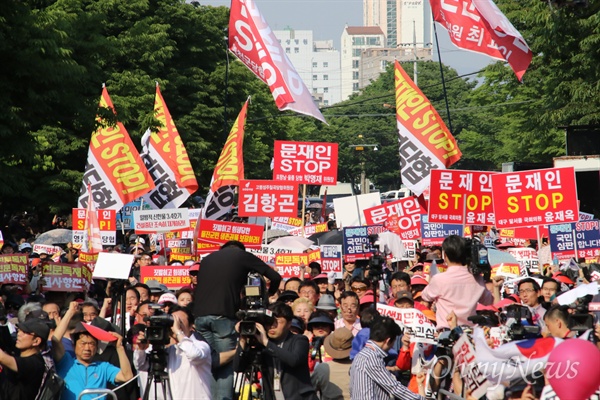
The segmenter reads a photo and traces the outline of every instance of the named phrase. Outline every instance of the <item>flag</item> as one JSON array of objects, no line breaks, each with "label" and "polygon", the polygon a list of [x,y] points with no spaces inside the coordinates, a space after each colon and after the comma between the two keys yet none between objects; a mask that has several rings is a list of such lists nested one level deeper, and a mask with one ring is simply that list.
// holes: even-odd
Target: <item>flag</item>
[{"label": "flag", "polygon": [[446,169],[460,159],[461,153],[454,138],[431,103],[396,61],[395,66],[395,78],[396,112],[399,140],[399,151],[401,163],[401,173],[402,181],[416,196],[420,196],[429,185],[429,178],[431,169],[436,168]]},{"label": "flag", "polygon": [[315,104],[311,94],[282,48],[278,40],[261,14],[254,0],[232,0],[230,13],[229,28],[229,50],[241,61],[260,79],[268,85],[279,111],[290,110],[313,117],[325,123],[325,119]]},{"label": "flag", "polygon": [[326,218],[327,212],[327,188],[326,186],[324,193],[322,204],[321,214],[320,221],[321,223],[327,221],[327,216]]},{"label": "flag", "polygon": [[84,231],[85,236],[81,250],[84,253],[96,254],[102,252],[102,241],[101,239],[97,212],[94,201],[92,197],[92,190],[88,187],[88,191],[89,195],[85,218]]},{"label": "flag", "polygon": [[570,258],[569,262],[561,264],[559,268],[560,271],[565,271],[569,270],[574,271],[579,271],[580,268],[574,258]]},{"label": "flag", "polygon": [[461,1],[451,0],[431,0],[431,5],[435,21],[441,24],[448,31],[451,41],[459,48],[487,55],[493,58],[507,61],[520,81],[532,61],[532,53],[524,39],[502,12],[498,8],[492,0],[465,0]]},{"label": "flag", "polygon": [[[78,201],[78,208],[88,208],[88,198],[93,198],[99,209],[110,209],[119,210],[126,204],[154,189],[155,185],[149,173],[123,124],[117,121],[116,125],[110,126],[99,114],[97,117],[98,127],[91,138],[88,156]],[[103,86],[99,107],[108,109],[116,115],[113,104],[105,87]],[[87,191],[90,184],[91,196]]]},{"label": "flag", "polygon": [[144,195],[144,202],[151,205],[152,209],[177,208],[192,194],[198,189],[197,181],[186,150],[157,83],[154,109],[155,117],[161,124],[158,132],[152,132],[149,128],[141,139],[143,148],[141,156],[156,186],[155,189]]},{"label": "flag", "polygon": [[239,182],[244,179],[243,146],[244,127],[246,119],[248,105],[250,98],[245,103],[236,120],[231,130],[215,167],[212,177],[209,192],[202,212],[199,218],[214,220],[222,220],[226,218],[230,212],[234,203],[235,187],[239,186]]},{"label": "flag", "polygon": [[494,349],[489,348],[487,344],[484,332],[481,328],[475,327],[473,335],[476,352],[476,360],[482,373],[487,376],[490,381],[496,382],[507,381],[519,378],[524,378],[529,375],[534,374],[542,374],[549,356],[553,349],[557,347],[563,340],[558,338],[551,337],[513,341],[502,345]]}]

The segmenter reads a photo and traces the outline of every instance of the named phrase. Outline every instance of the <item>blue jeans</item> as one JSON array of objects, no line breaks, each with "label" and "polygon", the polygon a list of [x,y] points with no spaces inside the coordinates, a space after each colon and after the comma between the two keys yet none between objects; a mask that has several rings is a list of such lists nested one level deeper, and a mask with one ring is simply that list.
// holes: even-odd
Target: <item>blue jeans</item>
[{"label": "blue jeans", "polygon": [[[210,315],[206,316],[196,317],[195,324],[196,331],[203,335],[212,348],[219,353],[235,349],[237,340],[237,334],[235,331],[236,320],[221,316]],[[211,385],[212,399],[232,400],[234,392],[233,367],[233,363],[229,363],[212,373],[216,381]]]}]

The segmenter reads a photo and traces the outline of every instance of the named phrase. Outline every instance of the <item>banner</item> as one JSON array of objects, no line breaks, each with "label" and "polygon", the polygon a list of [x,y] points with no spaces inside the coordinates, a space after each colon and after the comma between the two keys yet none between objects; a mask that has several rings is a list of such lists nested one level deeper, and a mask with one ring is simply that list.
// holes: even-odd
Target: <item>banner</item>
[{"label": "banner", "polygon": [[452,42],[459,48],[487,55],[493,58],[507,61],[520,81],[532,60],[532,53],[524,39],[505,16],[491,0],[432,0],[431,5],[435,21],[447,29]]},{"label": "banner", "polygon": [[572,224],[572,227],[575,231],[577,254],[577,258],[595,258],[600,257],[600,220],[588,220],[588,221]]},{"label": "banner", "polygon": [[466,385],[466,390],[476,399],[483,397],[487,392],[488,387],[492,386],[480,369],[476,361],[476,355],[474,346],[471,343],[468,334],[463,334],[452,347],[452,351],[454,356],[455,367],[460,371],[460,375],[463,379]]},{"label": "banner", "polygon": [[28,275],[28,256],[25,254],[13,254],[9,255],[0,255],[0,282],[6,284],[27,285],[28,281],[27,277]]},{"label": "banner", "polygon": [[334,271],[336,279],[342,279],[343,275],[342,247],[341,245],[340,245],[320,245],[321,257],[321,272],[327,274]]},{"label": "banner", "polygon": [[363,210],[365,220],[368,225],[383,225],[390,231],[399,235],[402,240],[412,240],[421,237],[420,224],[421,214],[426,212],[419,204],[415,196],[402,199]]},{"label": "banner", "polygon": [[288,230],[288,233],[293,236],[301,236],[308,237],[316,233],[324,232],[328,231],[327,223],[320,223],[318,224],[314,224],[302,227],[292,229]]},{"label": "banner", "polygon": [[558,224],[549,226],[549,240],[553,259],[556,258],[561,261],[564,261],[576,257],[574,232],[572,228],[571,224]]},{"label": "banner", "polygon": [[[100,237],[102,245],[107,245],[114,246],[116,243],[116,214],[115,210],[98,210],[96,211]],[[86,209],[74,208],[72,210],[72,243],[76,245],[83,245],[85,234],[85,221],[87,213]]]},{"label": "banner", "polygon": [[247,247],[261,247],[263,228],[261,225],[256,225],[219,221],[206,220],[201,219],[199,226],[198,242],[214,245],[221,245],[229,241],[234,240],[241,242]]},{"label": "banner", "polygon": [[507,251],[518,261],[522,268],[527,269],[528,275],[540,273],[539,266],[539,261],[538,254],[536,250],[528,247],[523,247],[519,248],[508,248]]},{"label": "banner", "polygon": [[84,265],[80,263],[71,263],[67,264],[55,263],[49,263],[44,265],[43,270],[43,277],[46,283],[42,288],[43,292],[52,291],[79,292],[87,291],[92,280],[92,272]]},{"label": "banner", "polygon": [[130,202],[125,205],[117,212],[116,217],[117,230],[128,230],[134,228],[133,217],[133,212],[139,210],[141,206],[145,210],[150,210],[151,206],[145,202],[143,203],[139,200],[135,200]]},{"label": "banner", "polygon": [[59,254],[63,252],[63,249],[59,246],[40,244],[33,243],[33,247],[32,252],[38,254],[47,254],[51,256],[52,256],[58,253]]},{"label": "banner", "polygon": [[298,277],[302,276],[305,267],[309,265],[312,262],[320,262],[320,250],[315,250],[308,253],[290,253],[282,254],[280,253],[275,255],[275,269],[284,279],[288,279],[292,277]]},{"label": "banner", "polygon": [[401,163],[401,172],[402,182],[417,196],[421,195],[429,185],[429,176],[432,169],[445,169],[449,167],[460,159],[461,153],[454,138],[431,103],[396,61],[395,66],[395,80],[396,114],[399,138],[399,151]]},{"label": "banner", "polygon": [[463,236],[463,225],[459,224],[451,224],[429,223],[427,215],[423,214],[421,217],[421,225],[422,245],[425,246],[441,245],[446,237],[453,235]]},{"label": "banner", "polygon": [[238,216],[242,217],[265,216],[275,215],[296,217],[298,214],[298,185],[281,181],[257,180],[241,180],[240,183],[238,197]]},{"label": "banner", "polygon": [[293,182],[301,184],[322,185],[336,185],[337,181],[338,161],[338,143],[306,142],[297,142],[276,140],[274,146],[274,158],[273,179],[279,181]]},{"label": "banner", "polygon": [[291,110],[302,114],[311,116],[321,121],[327,122],[315,104],[311,94],[282,48],[278,40],[261,14],[254,0],[232,0],[231,4],[229,26],[229,50],[241,61],[260,79],[268,85],[279,110]]},{"label": "banner", "polygon": [[298,250],[289,248],[281,247],[276,247],[271,245],[267,245],[263,244],[260,248],[247,248],[247,251],[252,253],[266,263],[273,264],[275,263],[275,258],[276,254],[284,253],[289,254]]},{"label": "banner", "polygon": [[473,225],[494,225],[494,218],[492,198],[491,176],[494,172],[451,170],[431,170],[431,176],[429,208],[428,212],[429,222],[444,223],[457,223]]},{"label": "banner", "polygon": [[357,260],[370,258],[372,254],[371,249],[371,242],[369,236],[377,234],[385,230],[382,226],[363,226],[361,227],[349,227],[343,228],[343,253],[345,262],[353,262]]},{"label": "banner", "polygon": [[157,132],[152,132],[149,128],[142,137],[143,152],[141,156],[156,186],[154,190],[144,196],[144,201],[156,209],[177,208],[192,194],[198,189],[197,181],[187,152],[159,88],[157,82],[154,109],[155,117],[160,124]]},{"label": "banner", "polygon": [[554,224],[569,222],[577,222],[579,213],[578,208],[577,191],[575,177],[575,171],[573,167],[567,167],[496,174],[492,175],[492,185],[494,209],[497,228],[529,226],[533,225]]},{"label": "banner", "polygon": [[232,128],[217,162],[211,180],[210,189],[206,199],[202,214],[202,219],[215,220],[221,220],[226,219],[233,206],[235,195],[234,190],[244,178],[243,147],[244,128],[249,100],[249,98],[244,104]]},{"label": "banner", "polygon": [[178,209],[150,210],[139,210],[134,212],[134,229],[137,234],[161,232],[167,232],[173,230],[189,228],[189,223],[188,208],[182,208]]},{"label": "banner", "polygon": [[548,237],[548,225],[539,225],[541,226],[533,227],[505,228],[498,231],[498,235],[500,239],[504,242],[510,242],[516,246],[525,246],[527,241],[533,240],[537,240],[538,230],[540,237]]},{"label": "banner", "polygon": [[404,247],[404,252],[401,259],[399,260],[409,261],[414,260],[419,246],[418,242],[415,240],[402,240],[402,243]]},{"label": "banner", "polygon": [[421,311],[413,308],[408,308],[404,309],[377,303],[376,307],[381,316],[386,316],[394,319],[401,328],[408,328],[411,335],[411,343],[423,343],[436,344],[435,335],[435,327]]},{"label": "banner", "polygon": [[295,229],[302,226],[302,218],[288,217],[273,217],[271,225],[271,229],[278,229],[288,231]]},{"label": "banner", "polygon": [[[78,208],[87,208],[88,198],[88,185],[91,185],[92,196],[99,209],[108,209],[119,210],[127,203],[147,193],[156,187],[140,156],[123,124],[117,121],[116,126],[110,126],[99,114],[96,118],[99,126],[92,136],[78,201]],[[103,86],[99,107],[108,109],[116,116],[115,110],[106,88]]]},{"label": "banner", "polygon": [[142,266],[140,269],[140,279],[142,283],[146,283],[149,280],[155,280],[162,284],[164,284],[167,288],[176,290],[191,284],[191,280],[189,276],[189,266],[178,266],[166,265],[159,266],[151,265],[149,266]]}]

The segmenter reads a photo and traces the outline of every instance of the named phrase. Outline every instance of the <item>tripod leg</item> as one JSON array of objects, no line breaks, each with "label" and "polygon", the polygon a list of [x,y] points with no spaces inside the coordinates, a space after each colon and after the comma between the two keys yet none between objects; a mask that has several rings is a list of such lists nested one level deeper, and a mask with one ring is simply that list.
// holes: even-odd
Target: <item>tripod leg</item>
[{"label": "tripod leg", "polygon": [[144,391],[143,398],[143,400],[149,400],[149,390],[151,389],[152,377],[152,376],[149,372],[148,376]]}]

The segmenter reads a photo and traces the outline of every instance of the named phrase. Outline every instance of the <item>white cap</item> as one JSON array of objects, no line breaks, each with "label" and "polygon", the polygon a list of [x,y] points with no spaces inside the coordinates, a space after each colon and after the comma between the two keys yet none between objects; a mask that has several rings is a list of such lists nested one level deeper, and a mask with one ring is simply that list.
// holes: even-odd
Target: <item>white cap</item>
[{"label": "white cap", "polygon": [[335,221],[335,215],[334,213],[330,213],[328,217],[329,219],[330,220],[331,220]]}]

